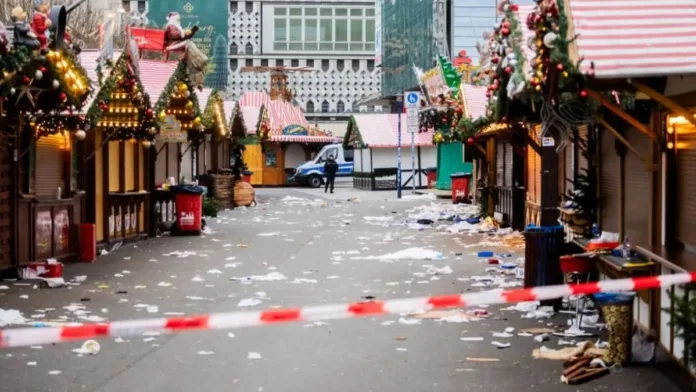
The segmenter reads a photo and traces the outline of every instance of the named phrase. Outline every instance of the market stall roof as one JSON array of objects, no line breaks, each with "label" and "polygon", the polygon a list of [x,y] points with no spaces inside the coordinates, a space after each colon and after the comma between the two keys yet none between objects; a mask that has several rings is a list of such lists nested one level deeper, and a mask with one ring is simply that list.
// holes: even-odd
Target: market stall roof
[{"label": "market stall roof", "polygon": [[[83,50],[78,57],[80,62],[80,63],[86,72],[92,87],[92,93],[88,99],[85,102],[83,106],[83,111],[86,112],[91,107],[94,100],[99,94],[100,89],[99,82],[99,76],[97,71],[98,61],[100,53],[98,50]],[[114,51],[113,56],[114,61],[118,60],[122,53],[121,51]],[[104,72],[103,78],[108,77],[110,73],[108,72]]]},{"label": "market stall roof", "polygon": [[259,121],[262,108],[253,106],[238,106],[240,116],[246,131],[246,135],[253,135],[257,133],[257,128]]},{"label": "market stall roof", "polygon": [[271,128],[271,132],[281,130],[291,125],[300,125],[308,129],[308,123],[301,109],[291,103],[281,99],[272,100],[268,94],[264,92],[254,91],[243,93],[239,100],[240,107],[260,107],[265,106],[268,112]]},{"label": "market stall roof", "polygon": [[614,0],[608,1],[586,0],[572,0],[566,10],[571,34],[578,34],[578,39],[570,46],[571,58],[577,59],[584,58],[580,69],[586,73],[594,62],[596,78],[616,78],[662,76],[696,73],[696,3],[692,0]]},{"label": "market stall roof", "polygon": [[461,90],[464,101],[466,115],[473,119],[486,116],[488,102],[488,98],[486,97],[487,87],[485,86],[476,86],[463,83],[461,85]]},{"label": "market stall roof", "polygon": [[199,91],[196,92],[196,94],[201,110],[205,110],[205,109],[212,94],[213,90],[210,88],[204,88],[203,90]]},{"label": "market stall roof", "polygon": [[233,101],[224,100],[223,103],[223,107],[224,115],[226,120],[231,122],[231,119],[235,109],[236,103],[237,102]]},{"label": "market stall roof", "polygon": [[335,137],[331,136],[301,135],[291,135],[273,134],[269,134],[269,141],[274,142],[307,143],[321,143],[325,144],[338,143],[342,141],[342,138]]},{"label": "market stall roof", "polygon": [[166,62],[155,60],[147,60],[139,59],[139,74],[143,87],[150,98],[150,102],[154,105],[158,102],[161,95],[174,73],[179,63],[175,61]]},{"label": "market stall roof", "polygon": [[[349,121],[348,130],[344,138],[345,140],[349,141],[357,139],[362,141],[362,144],[368,148],[392,148],[397,147],[398,139],[398,114],[354,114]],[[433,133],[431,129],[430,131],[423,133],[417,133],[415,139],[415,146],[433,146]],[[405,146],[410,143],[410,137],[406,130],[406,126],[405,121],[402,121],[402,144]]]}]

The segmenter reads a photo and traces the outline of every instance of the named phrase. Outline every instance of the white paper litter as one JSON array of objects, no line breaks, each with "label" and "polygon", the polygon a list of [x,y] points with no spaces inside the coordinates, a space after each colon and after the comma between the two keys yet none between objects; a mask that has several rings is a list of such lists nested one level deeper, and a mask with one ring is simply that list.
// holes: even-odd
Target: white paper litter
[{"label": "white paper litter", "polygon": [[468,317],[462,314],[455,314],[453,315],[452,315],[440,318],[438,321],[452,323],[467,323],[470,321]]},{"label": "white paper litter", "polygon": [[270,232],[268,233],[262,233],[258,234],[258,236],[267,237],[273,236],[277,236],[281,234],[278,232]]},{"label": "white paper litter", "polygon": [[223,272],[218,269],[211,269],[207,271],[208,274],[212,274],[216,275],[217,274],[223,274],[221,273]]},{"label": "white paper litter", "polygon": [[505,332],[494,332],[492,335],[493,337],[498,338],[510,338],[514,336],[513,334]]},{"label": "white paper litter", "polygon": [[482,341],[485,339],[482,337],[460,337],[460,340],[463,341],[471,342],[478,341]]},{"label": "white paper litter", "polygon": [[209,351],[201,350],[202,351],[198,351],[198,355],[205,356],[209,355],[213,355],[214,353],[213,351]]},{"label": "white paper litter", "polygon": [[304,327],[315,327],[328,326],[329,324],[325,322],[321,321],[315,321],[309,324],[305,324]]},{"label": "white paper litter", "polygon": [[193,278],[192,279],[193,282],[204,282],[204,279],[198,275]]},{"label": "white paper litter", "polygon": [[265,275],[252,275],[244,277],[234,277],[230,280],[239,281],[278,281],[288,279],[284,275],[278,272],[272,272]]},{"label": "white paper litter", "polygon": [[255,298],[247,298],[240,301],[237,306],[240,307],[253,307],[258,305],[262,303],[261,299]]},{"label": "white paper litter", "polygon": [[352,257],[353,260],[373,260],[388,261],[411,260],[441,260],[445,258],[442,253],[433,250],[414,247],[393,253],[376,256]]},{"label": "white paper litter", "polygon": [[541,334],[534,337],[534,341],[540,343],[547,341],[551,338],[550,337],[548,334]]},{"label": "white paper litter", "polygon": [[171,287],[172,285],[171,283],[162,281],[163,282],[159,282],[157,286],[160,287]]},{"label": "white paper litter", "polygon": [[422,324],[420,319],[412,318],[408,319],[401,317],[398,321],[399,324],[410,325]]},{"label": "white paper litter", "polygon": [[258,360],[262,359],[262,357],[260,353],[256,352],[248,352],[248,354],[247,358],[253,360]]},{"label": "white paper litter", "polygon": [[492,341],[491,344],[495,346],[496,346],[501,349],[511,347],[511,344],[509,343],[503,343],[495,341]]},{"label": "white paper litter", "polygon": [[[62,371],[58,370],[52,370],[47,373],[50,375],[58,375],[62,373]],[[106,251],[102,251],[102,253],[104,252]]]},{"label": "white paper litter", "polygon": [[309,283],[318,283],[318,281],[314,279],[296,278],[290,283],[294,284]]},{"label": "white paper litter", "polygon": [[19,324],[23,324],[27,321],[18,310],[14,309],[0,309],[0,327],[4,328],[5,327],[10,325]]},{"label": "white paper litter", "polygon": [[396,348],[396,351],[402,352],[406,352],[409,350],[406,348]]},{"label": "white paper litter", "polygon": [[37,362],[35,361],[29,361],[31,362],[27,362],[26,365],[29,366],[37,366]]},{"label": "white paper litter", "polygon": [[86,340],[80,348],[73,349],[72,352],[81,355],[98,355],[101,349],[101,348],[98,342],[94,340]]},{"label": "white paper litter", "polygon": [[446,266],[441,268],[437,268],[437,267],[432,266],[427,268],[426,273],[430,275],[448,275],[453,273],[453,271],[451,267],[450,266]]},{"label": "white paper litter", "polygon": [[395,323],[396,322],[391,320],[389,321],[385,321],[379,324],[382,326],[387,326],[391,325]]}]

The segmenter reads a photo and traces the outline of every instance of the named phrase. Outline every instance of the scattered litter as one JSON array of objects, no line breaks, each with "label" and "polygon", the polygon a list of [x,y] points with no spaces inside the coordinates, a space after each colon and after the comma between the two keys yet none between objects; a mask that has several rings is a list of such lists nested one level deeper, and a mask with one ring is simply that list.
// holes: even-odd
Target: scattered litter
[{"label": "scattered litter", "polygon": [[18,310],[12,309],[4,310],[6,309],[0,309],[0,329],[10,325],[19,324],[23,324],[27,321],[21,314]]},{"label": "scattered litter", "polygon": [[420,324],[421,322],[421,320],[416,318],[412,318],[408,319],[401,317],[400,319],[399,317],[398,323],[406,325],[413,325]]},{"label": "scattered litter", "polygon": [[197,301],[212,301],[212,299],[204,297],[196,296],[186,296],[187,299]]},{"label": "scattered litter", "polygon": [[336,275],[330,275],[332,276],[327,276],[326,279],[329,280],[339,279],[340,277]]},{"label": "scattered litter", "polygon": [[498,347],[499,349],[503,349],[506,348],[511,347],[511,344],[509,343],[503,343],[496,341],[492,341],[491,344]]},{"label": "scattered litter", "polygon": [[535,334],[547,334],[552,333],[555,331],[553,329],[540,327],[542,328],[527,328],[520,331],[524,333]]},{"label": "scattered litter", "polygon": [[120,337],[116,337],[114,340],[115,343],[124,343],[125,341],[124,339]]},{"label": "scattered litter", "polygon": [[387,326],[391,325],[395,323],[396,322],[391,320],[389,321],[385,321],[379,324],[382,326]]},{"label": "scattered litter", "polygon": [[267,237],[273,236],[277,236],[281,234],[278,232],[270,232],[268,233],[262,233],[258,234],[258,236]]},{"label": "scattered litter", "polygon": [[29,366],[37,366],[37,362],[35,361],[29,361],[31,362],[27,362],[26,365]]},{"label": "scattered litter", "polygon": [[356,257],[352,257],[353,260],[373,260],[388,261],[411,260],[441,260],[445,258],[442,253],[433,250],[421,248],[417,248],[409,248],[398,252],[376,256]]},{"label": "scattered litter", "polygon": [[505,332],[493,332],[492,335],[492,337],[499,338],[510,338],[514,336],[513,334]]},{"label": "scattered litter", "polygon": [[262,357],[260,353],[256,352],[248,352],[247,360],[248,359],[254,360],[258,360],[262,359]]},{"label": "scattered litter", "polygon": [[485,339],[482,337],[461,337],[460,340],[462,341],[473,342],[478,341],[482,341]]},{"label": "scattered litter", "polygon": [[431,266],[427,268],[426,273],[430,275],[448,275],[453,273],[453,271],[451,267],[450,266],[446,266],[441,268],[433,267],[435,266]]},{"label": "scattered litter", "polygon": [[0,285],[0,290],[9,290],[9,286],[4,285]]},{"label": "scattered litter", "polygon": [[144,339],[143,338],[143,342],[151,342],[156,340],[157,339],[153,337],[149,337]]},{"label": "scattered litter", "polygon": [[483,358],[467,357],[466,359],[467,361],[478,362],[499,362],[500,360],[501,359],[493,358]]},{"label": "scattered litter", "polygon": [[231,332],[228,332],[227,336],[230,338],[235,338],[235,334]]},{"label": "scattered litter", "polygon": [[192,279],[193,282],[203,282],[204,280],[203,278],[197,275],[193,278]]},{"label": "scattered litter", "polygon": [[309,283],[318,283],[318,281],[314,279],[296,278],[290,283],[294,284]]},{"label": "scattered litter", "polygon": [[141,285],[137,285],[133,287],[136,289],[146,289],[147,287],[148,286]]},{"label": "scattered litter", "polygon": [[98,355],[101,349],[101,348],[98,342],[94,340],[86,340],[80,348],[73,349],[72,352],[81,355]]},{"label": "scattered litter", "polygon": [[402,352],[406,352],[409,350],[406,348],[396,348],[396,351]]},{"label": "scattered litter", "polygon": [[403,341],[407,340],[407,338],[403,336],[397,336],[395,339],[398,341]]},{"label": "scattered litter", "polygon": [[208,355],[212,355],[215,353],[212,351],[208,351],[200,350],[202,351],[198,351],[198,355],[206,356]]},{"label": "scattered litter", "polygon": [[[58,370],[52,370],[47,373],[50,375],[58,375],[62,373],[62,371]],[[102,251],[102,254],[105,254],[103,253],[107,251]]]},{"label": "scattered litter", "polygon": [[546,333],[544,333],[534,337],[534,341],[540,343],[550,340],[550,335]]},{"label": "scattered litter", "polygon": [[328,326],[329,324],[325,322],[321,321],[314,321],[314,322],[307,324],[304,325],[304,327],[315,327]]},{"label": "scattered litter", "polygon": [[258,305],[262,303],[261,299],[255,298],[247,298],[240,301],[237,306],[240,307],[253,307]]},{"label": "scattered litter", "polygon": [[28,299],[29,297],[29,295],[23,294],[25,295],[20,295],[19,298],[22,299]]},{"label": "scattered litter", "polygon": [[76,276],[71,279],[72,282],[81,283],[85,281],[86,281],[87,277],[86,275],[79,275],[81,276]]},{"label": "scattered litter", "polygon": [[163,282],[159,282],[157,286],[160,287],[171,287],[172,285],[171,283],[162,281]]},{"label": "scattered litter", "polygon": [[272,272],[266,275],[254,275],[243,277],[234,277],[230,280],[237,281],[247,282],[256,281],[278,281],[288,279],[284,275],[278,272]]},{"label": "scattered litter", "polygon": [[[236,268],[243,263],[239,262],[235,262],[233,263],[226,263],[224,266],[224,268]],[[234,259],[233,257],[232,259]]]},{"label": "scattered litter", "polygon": [[222,271],[221,271],[217,269],[211,269],[206,272],[209,274],[222,274]]}]

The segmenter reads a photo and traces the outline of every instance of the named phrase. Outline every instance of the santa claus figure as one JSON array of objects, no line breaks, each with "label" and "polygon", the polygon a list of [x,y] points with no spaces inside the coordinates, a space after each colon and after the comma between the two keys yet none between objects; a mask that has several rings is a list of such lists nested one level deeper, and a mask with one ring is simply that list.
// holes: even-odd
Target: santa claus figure
[{"label": "santa claus figure", "polygon": [[52,24],[48,14],[49,10],[49,3],[45,0],[34,0],[34,13],[31,25],[32,30],[39,41],[41,49],[46,49],[48,45],[48,39],[47,32]]},{"label": "santa claus figure", "polygon": [[199,29],[196,25],[191,29],[183,29],[180,22],[180,15],[175,12],[171,12],[167,18],[167,23],[165,33],[165,51],[184,51],[184,55],[183,59],[187,66],[187,71],[193,83],[202,91],[206,71],[209,59],[195,44],[191,39]]}]

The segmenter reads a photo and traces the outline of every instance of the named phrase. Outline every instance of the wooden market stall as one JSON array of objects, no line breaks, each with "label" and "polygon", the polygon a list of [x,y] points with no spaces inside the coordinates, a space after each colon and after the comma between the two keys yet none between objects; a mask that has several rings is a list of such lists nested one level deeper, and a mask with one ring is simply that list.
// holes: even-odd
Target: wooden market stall
[{"label": "wooden market stall", "polygon": [[[247,92],[240,97],[233,126],[241,126],[246,128],[250,137],[246,139],[243,159],[252,173],[251,181],[253,185],[279,186],[289,184],[297,166],[309,159],[325,144],[338,143],[342,139],[333,137],[327,133],[310,127],[301,109],[286,100],[280,95],[273,99],[270,94],[263,92]],[[255,129],[251,130],[252,124],[256,125]]]},{"label": "wooden market stall", "polygon": [[[398,122],[397,114],[357,114],[351,116],[343,143],[346,150],[353,150],[353,173],[354,187],[359,189],[376,190],[397,190],[397,168],[395,164],[397,160]],[[406,189],[412,187],[415,181],[416,188],[421,189],[427,187],[428,181],[426,172],[427,168],[435,167],[437,160],[437,148],[433,142],[433,131],[429,131],[416,134],[415,143],[415,171],[411,169],[410,150],[410,140],[402,139],[402,188]]]},{"label": "wooden market stall", "polygon": [[56,43],[58,49],[48,49],[45,56],[31,55],[21,47],[16,47],[7,55],[17,60],[24,55],[25,60],[16,62],[21,65],[5,75],[8,96],[4,106],[7,124],[14,131],[16,163],[12,164],[14,191],[6,196],[13,201],[15,249],[16,265],[21,266],[31,262],[52,259],[71,261],[79,259],[80,241],[79,225],[84,221],[84,192],[87,180],[84,176],[83,163],[85,152],[81,142],[86,136],[87,123],[80,111],[91,92],[91,85],[86,72],[72,52]]},{"label": "wooden market stall", "polygon": [[[83,65],[90,64],[87,71],[94,74],[96,92],[86,112],[93,129],[85,144],[88,154],[86,162],[86,174],[89,179],[87,189],[87,222],[95,224],[96,236],[95,240],[99,247],[111,248],[112,244],[146,238],[149,232],[151,183],[152,145],[158,130],[158,126],[148,92],[140,77],[150,71],[146,64],[141,64],[140,60],[127,52],[115,54],[115,59],[98,59],[101,53],[94,51],[82,52]],[[146,75],[146,80],[150,82],[151,75]]]}]

